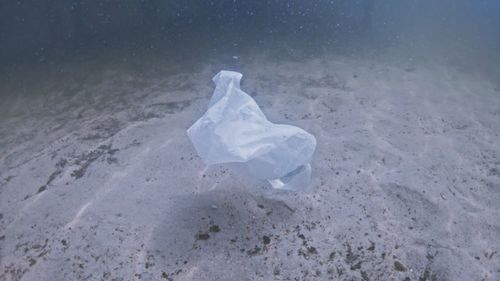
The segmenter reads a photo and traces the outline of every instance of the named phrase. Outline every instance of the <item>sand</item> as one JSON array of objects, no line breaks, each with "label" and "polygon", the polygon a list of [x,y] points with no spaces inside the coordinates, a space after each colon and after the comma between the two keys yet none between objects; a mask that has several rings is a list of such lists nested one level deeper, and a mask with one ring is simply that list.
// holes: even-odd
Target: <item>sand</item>
[{"label": "sand", "polygon": [[[500,85],[480,75],[435,62],[418,63],[327,55],[298,60],[228,54],[227,62],[207,61],[193,69],[170,65],[155,57],[137,59],[137,63],[92,61],[84,63],[69,63],[26,71],[21,67],[9,77],[16,82],[4,82],[0,110],[0,280],[381,280],[500,280]],[[308,190],[298,193],[270,193],[221,166],[205,167],[184,132],[205,110],[213,89],[211,77],[227,65],[243,73],[242,89],[252,95],[272,122],[291,124],[302,127],[316,136],[318,144],[314,157],[312,182]]]}]

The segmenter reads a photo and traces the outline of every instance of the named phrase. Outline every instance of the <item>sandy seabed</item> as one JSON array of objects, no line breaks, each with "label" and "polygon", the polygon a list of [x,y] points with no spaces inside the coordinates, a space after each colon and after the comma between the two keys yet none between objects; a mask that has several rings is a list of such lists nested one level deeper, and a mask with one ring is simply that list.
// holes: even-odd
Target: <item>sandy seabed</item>
[{"label": "sandy seabed", "polygon": [[220,65],[208,62],[194,72],[150,58],[140,65],[93,63],[61,65],[50,71],[32,70],[24,84],[2,88],[10,94],[0,103],[0,280],[415,280],[500,280],[500,86],[478,75],[437,63],[404,63],[364,60],[340,56],[326,56],[308,59],[275,61],[267,57],[236,57],[238,68],[243,74],[242,89],[251,94],[271,121],[300,126],[316,136],[318,144],[312,163],[313,177],[310,187],[304,192],[271,194],[232,173],[223,166],[205,167],[184,132],[205,110],[213,89],[212,76],[220,70]]}]

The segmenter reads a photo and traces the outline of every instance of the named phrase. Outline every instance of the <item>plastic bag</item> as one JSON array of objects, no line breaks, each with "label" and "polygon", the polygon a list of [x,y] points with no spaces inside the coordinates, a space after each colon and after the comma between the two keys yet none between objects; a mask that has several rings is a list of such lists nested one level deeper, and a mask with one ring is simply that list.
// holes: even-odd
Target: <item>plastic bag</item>
[{"label": "plastic bag", "polygon": [[192,125],[187,131],[189,137],[199,155],[207,165],[218,164],[227,164],[260,180],[266,180],[274,189],[296,190],[306,187],[310,182],[311,168],[310,162],[316,146],[316,140],[314,136],[295,126],[271,123],[262,112],[256,102],[247,94],[240,89],[241,73],[229,71],[221,71],[212,79],[216,85],[214,93],[210,100],[208,109],[205,114]]}]

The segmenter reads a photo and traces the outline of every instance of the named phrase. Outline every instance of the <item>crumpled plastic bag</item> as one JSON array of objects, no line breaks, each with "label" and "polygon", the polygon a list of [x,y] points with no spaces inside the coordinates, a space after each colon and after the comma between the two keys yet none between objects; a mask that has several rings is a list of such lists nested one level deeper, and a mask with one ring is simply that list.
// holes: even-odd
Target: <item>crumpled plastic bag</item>
[{"label": "crumpled plastic bag", "polygon": [[275,124],[269,121],[252,98],[240,89],[241,73],[229,71],[221,71],[212,79],[216,86],[214,93],[210,100],[207,112],[186,131],[198,154],[207,165],[218,164],[227,164],[231,167],[257,178],[269,182],[274,189],[295,190],[307,187],[310,181],[311,171],[310,161],[316,146],[316,138],[302,129],[291,125]]}]

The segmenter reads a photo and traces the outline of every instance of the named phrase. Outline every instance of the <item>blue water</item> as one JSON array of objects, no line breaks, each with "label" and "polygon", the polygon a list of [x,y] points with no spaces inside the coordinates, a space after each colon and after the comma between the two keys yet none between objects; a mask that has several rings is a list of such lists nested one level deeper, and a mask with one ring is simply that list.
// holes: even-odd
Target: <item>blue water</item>
[{"label": "blue water", "polygon": [[123,51],[128,55],[138,50],[145,52],[168,52],[173,55],[196,56],[204,57],[251,50],[274,51],[299,57],[324,52],[349,52],[353,55],[385,53],[392,48],[403,50],[405,55],[411,57],[449,56],[452,62],[492,67],[499,63],[500,31],[500,2],[492,0],[395,1],[358,0],[284,1],[242,1],[232,0],[210,1],[193,0],[185,1],[148,1],[48,0],[44,1],[27,0],[23,1],[3,1],[0,5],[0,60],[3,65],[22,62],[41,62],[70,60],[83,54],[94,57],[105,52]]}]

